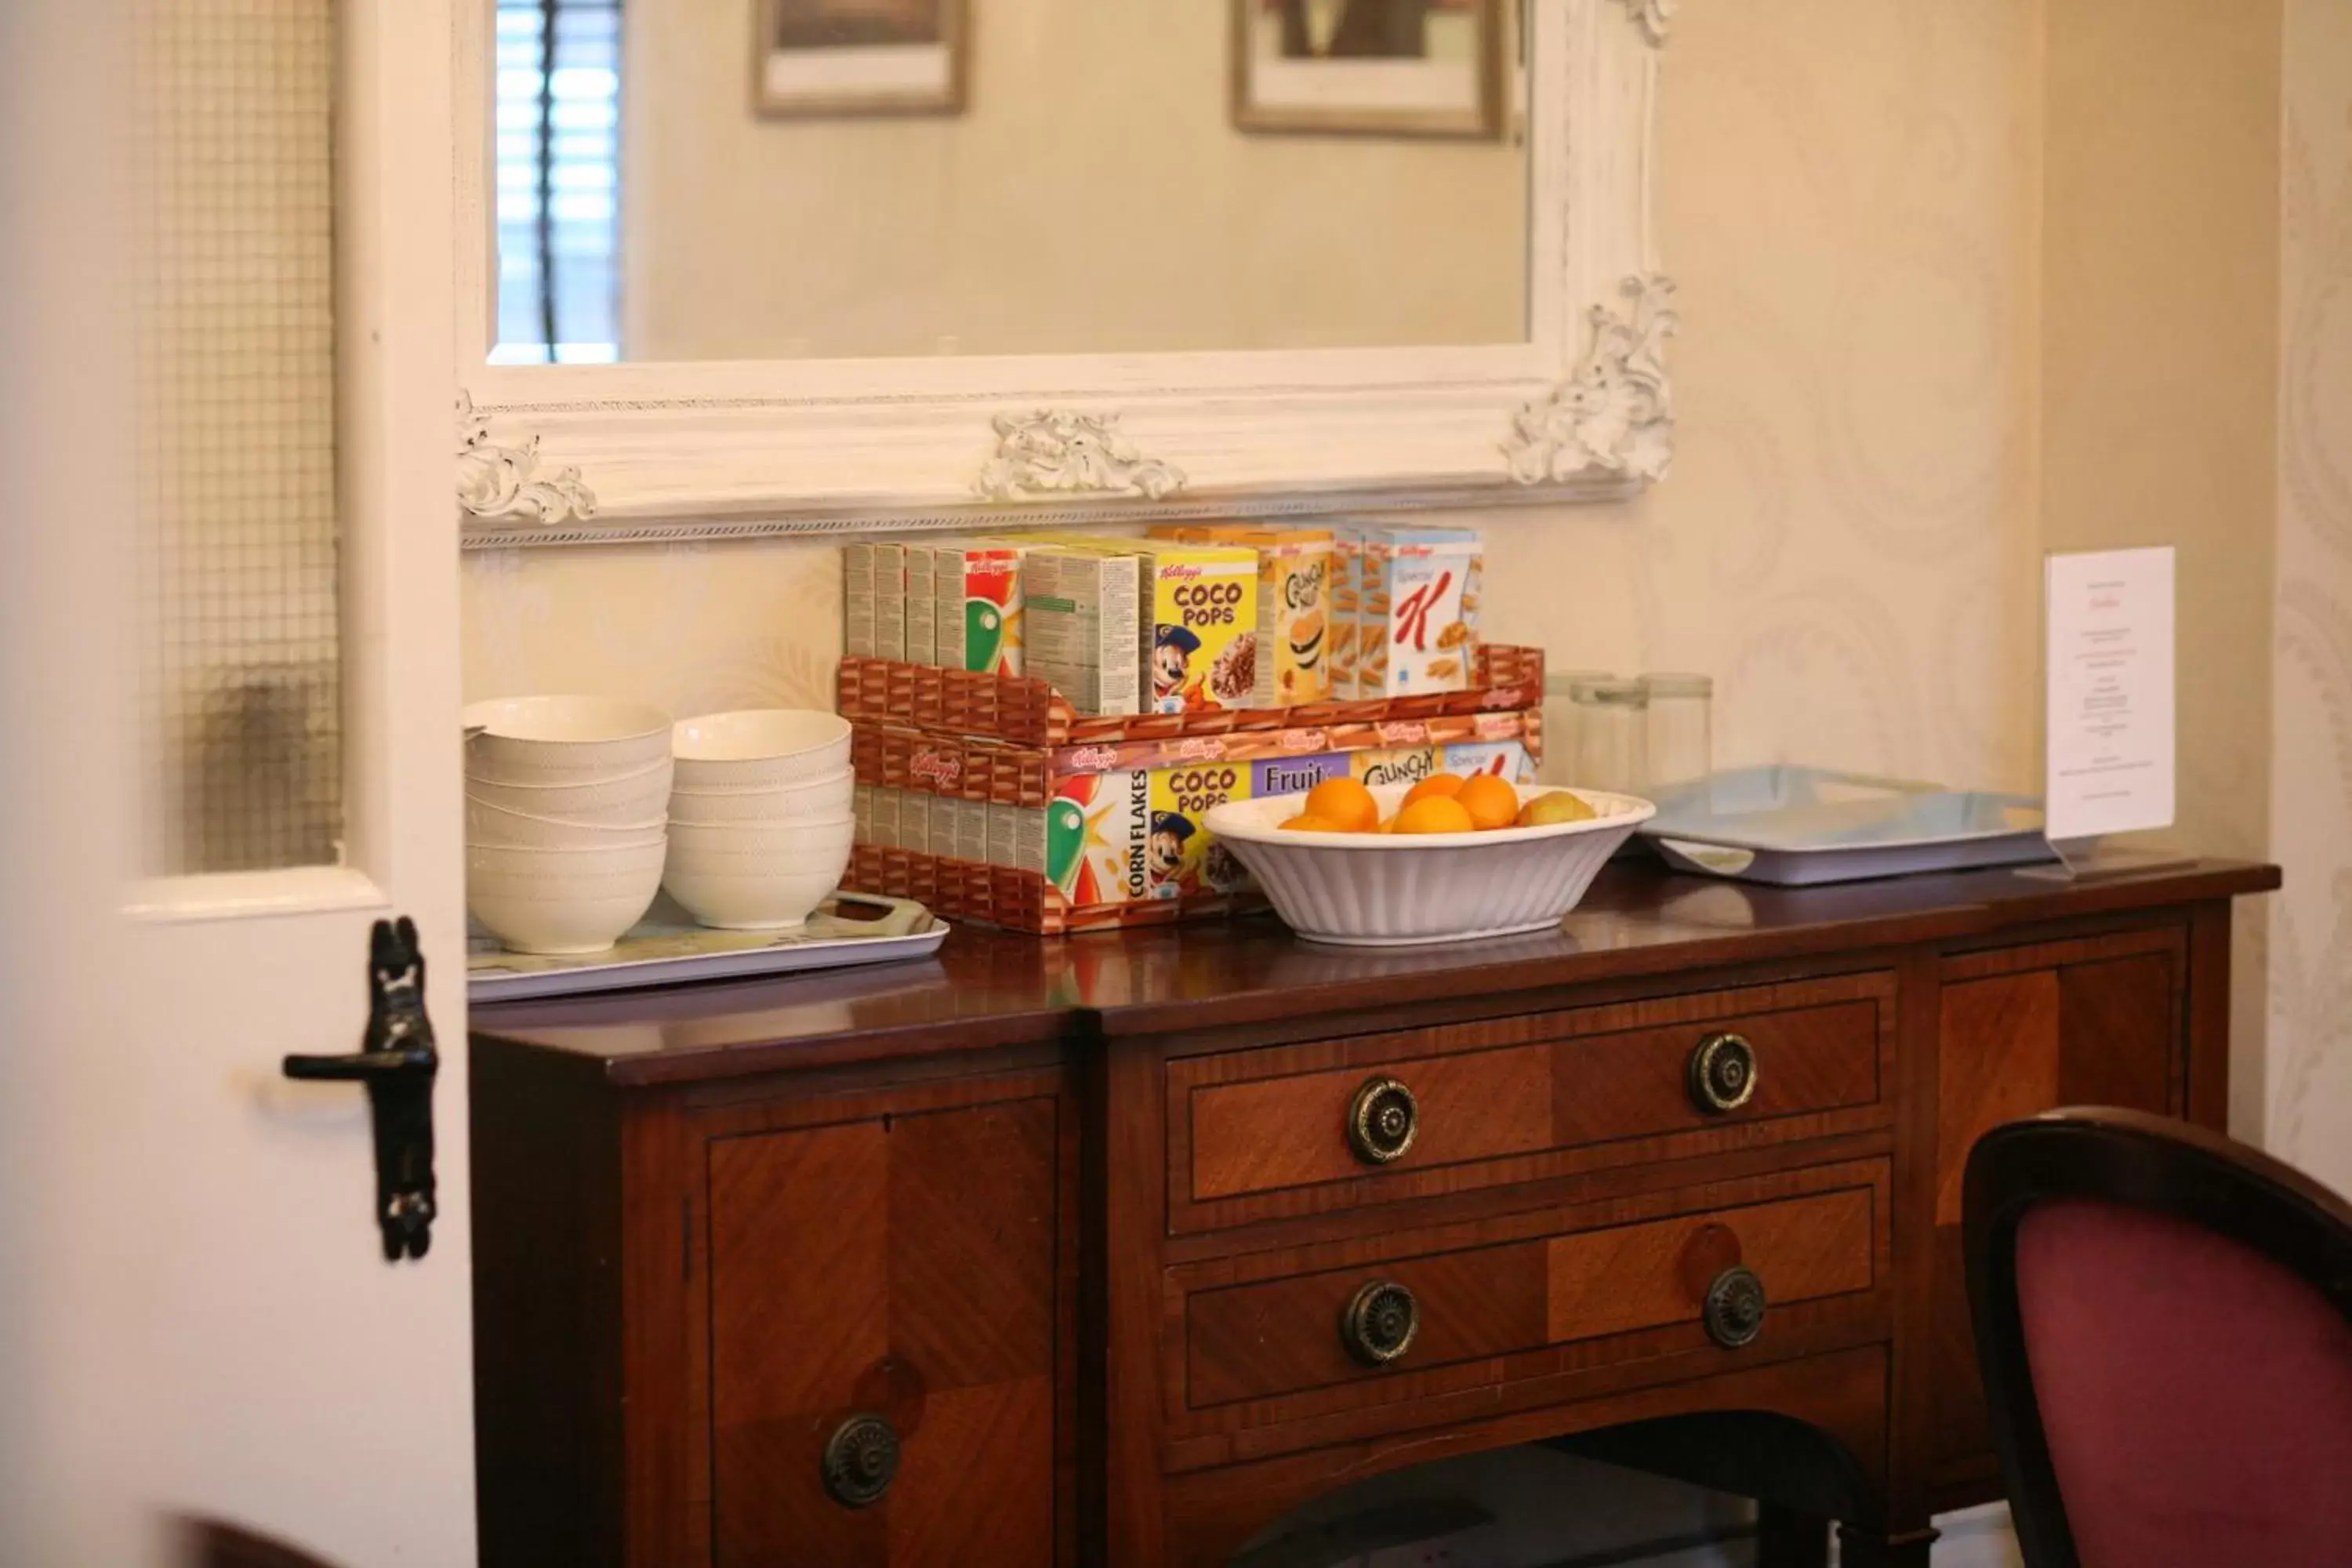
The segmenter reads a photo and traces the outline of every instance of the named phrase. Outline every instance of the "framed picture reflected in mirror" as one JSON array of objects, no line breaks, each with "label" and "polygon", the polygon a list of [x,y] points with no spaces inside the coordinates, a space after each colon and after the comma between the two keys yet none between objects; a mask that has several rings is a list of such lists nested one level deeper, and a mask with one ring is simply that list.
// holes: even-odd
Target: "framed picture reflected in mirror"
[{"label": "framed picture reflected in mirror", "polygon": [[754,107],[761,115],[777,118],[961,112],[968,77],[969,0],[754,0]]},{"label": "framed picture reflected in mirror", "polygon": [[1506,0],[1233,0],[1233,110],[1234,124],[1244,132],[1499,139],[1505,129]]}]

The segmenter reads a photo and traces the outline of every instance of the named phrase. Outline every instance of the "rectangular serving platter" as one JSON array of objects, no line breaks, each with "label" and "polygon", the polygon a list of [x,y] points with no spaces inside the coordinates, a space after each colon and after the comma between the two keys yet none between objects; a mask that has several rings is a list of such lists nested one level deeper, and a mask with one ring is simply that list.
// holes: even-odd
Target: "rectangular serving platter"
[{"label": "rectangular serving platter", "polygon": [[1722,772],[1691,784],[1661,787],[1652,793],[1659,812],[1641,831],[1664,859],[1677,869],[1771,885],[1807,886],[1927,872],[2030,864],[2056,858],[2043,834],[2040,799],[2027,795],[1950,790],[1935,784],[1805,767],[1780,765]]}]

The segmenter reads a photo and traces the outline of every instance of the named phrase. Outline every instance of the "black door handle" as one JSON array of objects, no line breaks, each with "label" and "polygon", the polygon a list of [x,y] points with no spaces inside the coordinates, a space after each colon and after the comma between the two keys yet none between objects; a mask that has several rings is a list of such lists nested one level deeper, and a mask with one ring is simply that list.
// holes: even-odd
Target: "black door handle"
[{"label": "black door handle", "polygon": [[310,1081],[348,1081],[364,1084],[370,1100],[377,1173],[377,1215],[386,1260],[423,1258],[430,1247],[430,1226],[437,1212],[431,1094],[440,1061],[425,1005],[425,962],[413,921],[376,921],[370,942],[370,1015],[361,1053],[342,1056],[287,1055],[281,1066],[287,1078]]}]

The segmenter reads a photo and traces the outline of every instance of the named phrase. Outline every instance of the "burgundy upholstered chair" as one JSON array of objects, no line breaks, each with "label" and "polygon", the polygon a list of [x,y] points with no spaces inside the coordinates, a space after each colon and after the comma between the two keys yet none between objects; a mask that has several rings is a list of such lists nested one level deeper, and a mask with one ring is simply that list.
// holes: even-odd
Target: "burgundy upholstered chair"
[{"label": "burgundy upholstered chair", "polygon": [[1995,1128],[1971,1150],[1964,1186],[1967,1268],[1979,1357],[2018,1537],[2029,1568],[2338,1568],[2352,1562],[2352,1205],[2267,1155],[2185,1123],[2123,1110],[2075,1108]]}]

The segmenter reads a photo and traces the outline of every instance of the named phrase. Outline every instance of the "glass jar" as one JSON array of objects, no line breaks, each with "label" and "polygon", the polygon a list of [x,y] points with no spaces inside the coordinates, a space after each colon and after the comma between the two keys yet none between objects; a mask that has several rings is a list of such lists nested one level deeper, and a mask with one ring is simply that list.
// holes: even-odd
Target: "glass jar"
[{"label": "glass jar", "polygon": [[1577,731],[1577,763],[1573,785],[1622,794],[1638,794],[1645,773],[1644,763],[1646,690],[1639,680],[1609,679],[1577,681],[1570,692]]},{"label": "glass jar", "polygon": [[1707,675],[1655,672],[1640,678],[1647,699],[1646,707],[1643,787],[1656,787],[1696,781],[1712,773],[1711,724],[1713,683]]},{"label": "glass jar", "polygon": [[1546,672],[1542,712],[1542,760],[1537,774],[1542,784],[1563,786],[1576,784],[1580,761],[1577,710],[1572,699],[1573,689],[1580,683],[1615,679],[1612,671],[1582,669]]}]

